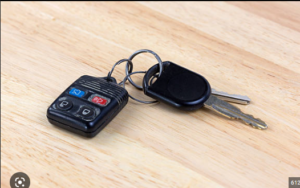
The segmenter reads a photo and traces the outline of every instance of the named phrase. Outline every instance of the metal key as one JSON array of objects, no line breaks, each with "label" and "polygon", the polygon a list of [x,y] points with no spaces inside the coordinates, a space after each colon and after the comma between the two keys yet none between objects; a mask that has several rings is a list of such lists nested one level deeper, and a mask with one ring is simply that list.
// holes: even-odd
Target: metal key
[{"label": "metal key", "polygon": [[204,104],[205,107],[210,109],[228,118],[233,119],[239,119],[243,121],[247,124],[254,127],[254,128],[263,129],[267,129],[267,125],[260,119],[255,118],[251,115],[245,114],[238,108],[224,101],[232,102],[240,104],[249,104],[251,100],[248,96],[244,96],[235,94],[229,94],[225,92],[219,91],[216,90],[212,88],[211,95],[208,99]]},{"label": "metal key", "polygon": [[225,92],[221,91],[218,91],[212,88],[211,90],[211,94],[217,97],[222,100],[229,102],[233,102],[235,103],[242,104],[246,105],[250,103],[251,99],[247,96],[240,95],[234,94],[229,94]]},{"label": "metal key", "polygon": [[232,96],[223,92],[211,92],[210,84],[208,82],[203,76],[184,68],[174,63],[168,61],[163,63],[164,70],[160,77],[152,84],[151,78],[158,72],[159,66],[155,65],[148,70],[144,77],[143,84],[144,93],[149,96],[155,99],[169,104],[184,110],[195,110],[204,107],[208,108],[228,118],[242,120],[246,124],[259,129],[266,129],[269,127],[262,120],[255,118],[251,115],[243,113],[240,109],[218,98],[221,97],[229,101],[245,104],[245,101],[251,101],[248,97],[236,95]]},{"label": "metal key", "polygon": [[254,128],[263,129],[267,129],[268,127],[265,122],[260,119],[256,118],[255,118],[251,115],[243,113],[240,109],[224,101],[213,95],[210,95],[208,99],[204,103],[204,107],[205,107],[214,111],[228,118],[233,119],[239,119],[241,120],[248,125],[252,126]]}]

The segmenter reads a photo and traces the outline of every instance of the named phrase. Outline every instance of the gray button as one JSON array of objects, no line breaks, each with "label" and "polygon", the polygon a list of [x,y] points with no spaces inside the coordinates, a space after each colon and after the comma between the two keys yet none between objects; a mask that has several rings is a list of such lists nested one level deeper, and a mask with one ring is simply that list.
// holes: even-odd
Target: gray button
[{"label": "gray button", "polygon": [[69,110],[73,105],[71,100],[65,99],[66,100],[59,101],[56,106],[57,106],[58,109],[63,110]]},{"label": "gray button", "polygon": [[84,118],[90,118],[94,117],[95,113],[95,111],[91,108],[86,106],[82,106],[84,107],[81,107],[78,113],[78,115],[82,116]]}]

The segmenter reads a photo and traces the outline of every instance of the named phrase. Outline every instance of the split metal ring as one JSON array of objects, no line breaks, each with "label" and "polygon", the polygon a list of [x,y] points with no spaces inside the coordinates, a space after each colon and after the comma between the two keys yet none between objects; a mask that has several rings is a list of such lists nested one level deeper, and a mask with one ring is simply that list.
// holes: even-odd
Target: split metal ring
[{"label": "split metal ring", "polygon": [[158,55],[154,52],[150,50],[146,49],[143,49],[139,50],[135,52],[127,59],[131,60],[127,62],[125,69],[126,77],[128,77],[129,82],[134,86],[139,89],[143,89],[143,87],[139,85],[138,85],[132,80],[130,76],[131,76],[130,73],[132,73],[133,66],[132,63],[130,63],[135,56],[141,53],[150,53],[154,55],[158,62],[159,66],[159,71],[158,78],[162,73],[163,69],[163,65],[162,61]]},{"label": "split metal ring", "polygon": [[[122,84],[124,89],[125,89],[125,83],[126,81],[129,77],[130,76],[134,74],[143,73],[144,73],[145,75],[146,71],[135,71],[137,72],[128,73],[130,74],[126,75],[124,79],[120,84]],[[132,96],[128,93],[129,97],[136,101],[137,101],[141,103],[148,104],[150,104],[158,102],[157,100],[149,101],[144,101],[136,98]]]}]

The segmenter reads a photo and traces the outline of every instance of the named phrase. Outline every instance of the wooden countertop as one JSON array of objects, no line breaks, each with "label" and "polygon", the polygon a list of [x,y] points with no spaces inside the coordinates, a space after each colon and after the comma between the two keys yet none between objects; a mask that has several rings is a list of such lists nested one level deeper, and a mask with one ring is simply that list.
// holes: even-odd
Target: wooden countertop
[{"label": "wooden countertop", "polygon": [[[1,187],[10,187],[9,182],[11,176],[18,171],[24,172],[31,178],[31,188],[72,187],[76,188],[97,187],[160,187],[164,188],[205,187],[288,187],[288,177],[300,177],[300,171],[300,2],[104,2],[1,2],[1,91],[2,95],[1,126]],[[229,120],[207,109],[203,109],[192,112],[184,112],[163,104],[147,105],[130,100],[127,105],[100,134],[91,139],[81,137],[53,126],[47,121],[46,112],[48,107],[58,95],[80,76],[87,75],[103,77],[107,75],[114,63],[123,58],[127,58],[135,51],[140,49],[150,49],[158,53],[164,61],[168,60],[190,69],[206,77],[213,88],[232,93],[247,95],[253,100],[250,105],[237,105],[245,112],[260,118],[268,124],[269,128],[265,131],[257,130],[245,125],[239,121]],[[146,70],[157,62],[150,53],[134,58],[134,70]],[[124,76],[124,64],[116,67],[113,75],[119,82]],[[136,97],[147,99],[142,92],[127,84],[128,91]],[[134,80],[140,84],[143,75],[135,75]]]}]

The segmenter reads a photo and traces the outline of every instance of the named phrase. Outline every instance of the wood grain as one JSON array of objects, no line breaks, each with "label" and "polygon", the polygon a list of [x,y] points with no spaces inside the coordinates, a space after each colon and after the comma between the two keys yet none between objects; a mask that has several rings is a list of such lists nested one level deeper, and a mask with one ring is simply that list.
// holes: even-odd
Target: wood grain
[{"label": "wood grain", "polygon": [[[288,177],[300,176],[300,35],[300,3],[292,2],[122,2],[1,2],[1,91],[2,95],[1,126],[1,187],[9,188],[10,177],[15,173],[21,171],[29,175],[32,187],[46,188],[61,187],[179,187],[288,187]],[[229,120],[205,109],[192,112],[183,112],[163,104],[145,105],[130,100],[125,108],[102,132],[92,139],[86,139],[53,126],[46,120],[46,111],[50,103],[68,86],[81,75],[106,76],[114,63],[120,59],[129,57],[135,50],[147,48],[157,52],[163,60],[169,60],[195,71],[206,77],[214,88],[231,93],[247,94],[252,100],[252,104],[245,106],[238,105],[243,111],[262,119],[269,125],[269,129],[265,131],[256,130],[237,121]],[[146,70],[156,62],[152,55],[142,55],[134,59],[134,70]],[[124,66],[118,66],[113,74],[119,82],[124,76]],[[127,89],[132,95],[147,99],[142,93],[128,84]],[[133,77],[140,84],[142,75]]]}]

